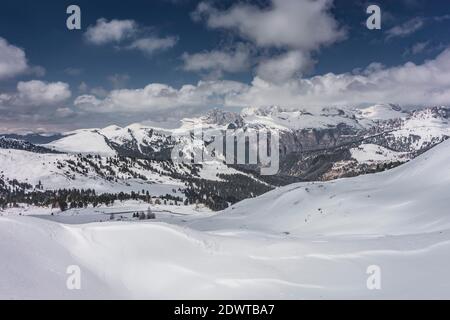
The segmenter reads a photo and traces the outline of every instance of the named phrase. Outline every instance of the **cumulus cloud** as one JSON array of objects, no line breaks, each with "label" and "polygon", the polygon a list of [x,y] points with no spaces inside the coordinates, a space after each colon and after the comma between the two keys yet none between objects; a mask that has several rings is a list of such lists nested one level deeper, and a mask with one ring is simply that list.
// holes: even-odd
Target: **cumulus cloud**
[{"label": "cumulus cloud", "polygon": [[[20,82],[15,93],[0,94],[0,117],[6,121],[19,121],[33,123],[51,122],[54,117],[64,122],[83,115],[82,120],[97,123],[120,119],[123,122],[177,115],[201,111],[215,107],[260,107],[276,105],[307,110],[326,106],[355,107],[378,103],[393,103],[408,107],[417,107],[435,105],[448,105],[450,101],[450,49],[446,49],[434,59],[420,64],[408,63],[394,67],[388,68],[378,63],[372,63],[366,68],[357,72],[336,74],[332,73],[306,78],[295,78],[277,83],[265,80],[258,76],[249,84],[233,81],[201,81],[194,85],[185,85],[179,88],[163,84],[154,83],[140,89],[118,89],[103,93],[104,97],[93,94],[85,94],[76,98],[73,106],[67,105],[70,92],[68,85],[61,83],[46,83],[39,81]],[[32,112],[38,106],[40,112]]]},{"label": "cumulus cloud", "polygon": [[127,48],[130,49],[136,49],[141,51],[148,55],[152,55],[157,52],[166,50],[171,48],[175,46],[178,41],[178,37],[167,37],[161,38],[154,36],[138,39],[132,42]]},{"label": "cumulus cloud", "polygon": [[71,97],[71,92],[68,84],[60,82],[49,83],[37,80],[32,80],[25,82],[22,81],[17,84],[17,91],[13,93],[8,93],[0,95],[0,105],[14,107],[28,107],[51,106],[56,105],[65,101]]},{"label": "cumulus cloud", "polygon": [[138,50],[150,56],[157,52],[163,51],[173,47],[178,43],[178,38],[174,36],[160,37],[153,35],[148,35],[149,28],[143,27],[133,20],[116,20],[116,19],[109,21],[103,18],[97,20],[96,25],[89,27],[84,36],[88,42],[97,45],[103,45],[111,43],[115,43],[118,49]]},{"label": "cumulus cloud", "polygon": [[223,72],[233,73],[245,71],[250,67],[250,50],[248,46],[239,43],[234,49],[228,50],[215,50],[192,54],[185,53],[182,57],[184,63],[183,70],[190,71],[211,72],[220,77]]},{"label": "cumulus cloud", "polygon": [[223,106],[225,101],[231,96],[242,93],[248,86],[239,82],[229,81],[201,81],[196,85],[185,85],[178,89],[172,87],[164,84],[151,84],[142,89],[130,89],[114,90],[110,92],[106,98],[100,99],[93,95],[83,95],[78,97],[74,102],[75,106],[84,111],[104,113],[113,112],[122,113],[126,114],[132,112],[138,113],[169,112],[179,108],[193,108],[218,107]]},{"label": "cumulus cloud", "polygon": [[97,20],[96,24],[93,26],[89,26],[85,34],[86,40],[91,43],[97,45],[101,45],[109,43],[118,43],[127,38],[128,38],[137,32],[137,23],[132,20],[118,20],[114,19],[110,21],[106,19],[102,18]]},{"label": "cumulus cloud", "polygon": [[29,67],[27,61],[26,56],[24,50],[8,43],[6,39],[0,37],[0,80],[16,76],[27,71]]},{"label": "cumulus cloud", "polygon": [[346,33],[340,27],[329,11],[333,1],[329,0],[271,0],[269,6],[265,8],[246,4],[238,4],[225,11],[221,11],[205,2],[200,3],[193,16],[205,19],[207,24],[211,28],[223,28],[237,31],[241,36],[252,41],[259,46],[264,47],[295,48],[309,51],[317,49],[323,45],[331,44],[344,38]]},{"label": "cumulus cloud", "polygon": [[313,108],[327,106],[359,106],[376,103],[395,103],[400,105],[417,107],[429,105],[450,104],[450,49],[447,49],[434,59],[419,65],[410,62],[396,67],[386,68],[379,64],[374,63],[358,73],[327,74],[308,78],[298,78],[279,83],[275,83],[256,77],[250,85],[232,81],[202,81],[195,85],[186,85],[178,89],[162,84],[151,84],[142,89],[132,90],[115,90],[109,93],[106,98],[100,99],[90,95],[81,96],[76,99],[75,105],[82,110],[92,112],[146,113],[151,114],[155,111],[169,113],[178,108],[189,107],[201,108],[220,107],[243,107],[254,106],[259,107],[277,105],[295,108]]},{"label": "cumulus cloud", "polygon": [[312,68],[313,62],[309,55],[304,53],[300,51],[291,51],[273,58],[267,59],[262,61],[257,68],[257,76],[267,81],[278,82],[283,82],[292,78],[296,77],[301,77],[303,72],[308,71]]},{"label": "cumulus cloud", "polygon": [[67,84],[60,82],[49,83],[36,80],[26,82],[19,82],[14,92],[0,94],[0,118],[2,127],[12,127],[16,131],[20,131],[19,127],[25,127],[29,130],[43,126],[50,128],[52,122],[64,119],[70,119],[70,116],[74,114],[69,108],[60,106],[67,101],[71,95],[69,87]]},{"label": "cumulus cloud", "polygon": [[[205,1],[200,3],[193,15],[196,20],[205,20],[208,27],[216,29],[226,29],[236,33],[261,50],[277,51],[276,56],[262,58],[257,56],[258,64],[256,74],[264,80],[276,82],[284,81],[294,76],[302,75],[306,71],[310,71],[314,64],[311,58],[312,53],[323,47],[344,39],[346,35],[345,29],[341,28],[330,12],[334,0],[270,0],[268,4],[264,7],[242,3],[236,4],[225,10],[220,10]],[[211,58],[199,53],[195,58],[199,65],[203,58]],[[217,60],[221,58],[218,52],[213,51],[211,56]]]},{"label": "cumulus cloud", "polygon": [[441,105],[450,103],[450,49],[447,49],[436,58],[419,65],[409,62],[401,66],[390,68],[385,68],[378,64],[372,64],[368,69],[356,74],[351,73],[335,74],[331,73],[306,79],[291,80],[278,85],[268,82],[256,77],[247,91],[226,102],[231,105],[253,105],[257,106],[278,105],[301,108],[305,107],[342,106],[357,106],[381,102],[385,103],[389,102],[407,106]]}]

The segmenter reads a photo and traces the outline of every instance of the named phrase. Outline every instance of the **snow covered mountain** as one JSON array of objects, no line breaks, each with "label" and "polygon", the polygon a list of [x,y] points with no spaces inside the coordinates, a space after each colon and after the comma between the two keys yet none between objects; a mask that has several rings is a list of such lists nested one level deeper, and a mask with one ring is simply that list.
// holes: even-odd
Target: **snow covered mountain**
[{"label": "snow covered mountain", "polygon": [[[279,107],[245,109],[239,114],[214,109],[203,117],[184,119],[180,127],[175,129],[164,129],[135,124],[125,127],[111,126],[101,129],[82,129],[40,138],[35,135],[10,138],[0,138],[0,185],[5,190],[33,190],[37,186],[44,190],[55,190],[63,188],[91,188],[100,193],[111,192],[138,192],[142,190],[159,194],[175,190],[182,194],[189,194],[193,201],[208,201],[215,209],[223,209],[231,203],[255,196],[279,186],[301,181],[323,181],[382,171],[395,167],[412,159],[421,153],[447,139],[450,135],[449,115],[450,109],[445,107],[435,107],[407,113],[394,105],[377,105],[362,109],[350,109],[324,108],[313,113],[309,111],[289,110]],[[245,135],[246,131],[262,129],[278,133],[280,137],[280,170],[277,176],[269,177],[260,176],[258,166],[228,166],[220,160],[205,162],[199,165],[187,164],[176,164],[171,161],[171,152],[174,146],[181,144],[186,152],[205,152],[206,142],[199,143],[192,138],[192,131],[199,125],[209,131],[222,133],[230,129],[236,136]],[[45,142],[37,145],[28,140]]]},{"label": "snow covered mountain", "polygon": [[[281,174],[295,176],[308,176],[309,174],[297,170],[292,158],[317,157],[316,151],[323,151],[327,154],[351,160],[350,147],[359,147],[362,143],[373,144],[398,152],[420,152],[444,140],[450,135],[448,120],[449,109],[444,107],[426,109],[411,113],[403,111],[395,105],[376,105],[363,109],[348,109],[324,108],[313,113],[305,111],[289,110],[278,107],[273,107],[260,109],[250,108],[243,110],[240,114],[214,110],[203,117],[183,120],[180,128],[168,130],[135,124],[125,127],[111,126],[101,129],[83,129],[65,133],[42,146],[54,150],[67,153],[96,154],[104,156],[116,156],[114,155],[163,160],[170,160],[170,150],[180,141],[180,135],[188,136],[190,131],[199,125],[208,130],[223,131],[227,129],[234,130],[237,137],[248,130],[265,129],[271,131],[277,131],[280,135],[281,155],[283,164]],[[189,140],[185,139],[181,143],[189,145]],[[318,179],[329,172],[322,172]],[[347,151],[345,156],[342,152],[343,148]],[[196,150],[192,145],[188,150]]]},{"label": "snow covered mountain", "polygon": [[[372,133],[390,133],[404,144],[403,148],[418,150],[433,143],[432,138],[439,139],[449,134],[448,119],[450,112],[447,107],[429,108],[411,113],[403,111],[394,105],[376,105],[365,109],[349,109],[325,108],[314,113],[303,111],[289,110],[277,107],[258,109],[252,108],[244,109],[240,114],[218,110],[213,110],[203,117],[183,120],[180,128],[170,130],[143,126],[138,124],[134,124],[124,128],[113,126],[102,129],[77,130],[72,132],[63,133],[63,137],[44,145],[59,151],[75,153],[94,153],[110,155],[123,153],[127,150],[143,156],[153,156],[158,153],[162,153],[176,142],[176,136],[191,131],[197,124],[206,129],[215,130],[233,129],[237,131],[243,131],[253,128],[263,128],[271,130],[278,130],[282,135],[282,143],[284,154],[295,152],[303,152],[322,148],[339,146],[346,142],[352,142],[360,138],[365,138]],[[419,141],[409,138],[412,136],[420,136]]]},{"label": "snow covered mountain", "polygon": [[[0,217],[0,253],[8,258],[0,266],[1,298],[50,298],[67,299],[92,298],[206,299],[448,299],[450,282],[448,271],[450,267],[450,217],[448,209],[448,192],[450,185],[450,142],[446,141],[402,166],[386,172],[322,183],[315,182],[295,184],[275,190],[255,199],[246,200],[218,214],[162,218],[153,222],[108,222],[84,225],[63,225],[34,217],[12,216]],[[82,290],[67,290],[67,267],[77,265],[82,273]],[[369,273],[375,267],[379,271],[381,290],[368,290]]]}]

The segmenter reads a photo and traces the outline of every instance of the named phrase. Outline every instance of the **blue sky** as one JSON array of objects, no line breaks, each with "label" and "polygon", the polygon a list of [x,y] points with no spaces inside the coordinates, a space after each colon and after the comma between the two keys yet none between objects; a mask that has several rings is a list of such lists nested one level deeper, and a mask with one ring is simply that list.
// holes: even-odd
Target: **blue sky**
[{"label": "blue sky", "polygon": [[[61,130],[114,123],[125,125],[135,121],[160,121],[198,114],[212,107],[237,108],[278,104],[290,107],[311,108],[323,105],[362,105],[374,103],[396,103],[409,107],[447,103],[449,84],[438,72],[447,68],[447,48],[450,44],[450,7],[446,1],[399,0],[374,2],[337,0],[272,0],[250,1],[142,0],[117,1],[3,0],[0,16],[0,74],[0,128],[4,131]],[[66,7],[76,3],[82,10],[82,30],[73,31],[66,29]],[[368,30],[365,25],[368,16],[365,11],[370,4],[378,4],[382,10],[382,30]],[[411,83],[418,96],[405,99],[401,94],[406,88],[402,77],[423,79],[423,83]],[[388,89],[381,83],[383,76],[393,80]],[[324,89],[331,82],[338,82],[334,88]],[[429,79],[441,79],[431,85]],[[317,88],[325,90],[316,96]],[[325,76],[331,73],[337,78]]]}]

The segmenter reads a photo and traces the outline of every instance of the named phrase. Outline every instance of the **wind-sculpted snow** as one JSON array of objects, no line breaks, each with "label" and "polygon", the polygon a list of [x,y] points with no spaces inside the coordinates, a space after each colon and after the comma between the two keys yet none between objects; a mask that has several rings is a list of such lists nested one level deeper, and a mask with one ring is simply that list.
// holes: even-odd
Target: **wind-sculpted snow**
[{"label": "wind-sculpted snow", "polygon": [[[251,299],[256,298],[279,299],[345,299],[450,298],[448,271],[450,267],[450,217],[448,209],[448,192],[450,185],[450,142],[445,142],[407,164],[387,172],[325,183],[302,183],[281,188],[254,199],[244,201],[221,213],[207,216],[177,217],[155,222],[117,222],[80,225],[64,225],[30,217],[0,217],[0,256],[5,257],[0,265],[0,298],[109,298],[198,299]],[[65,289],[67,277],[66,270],[69,265],[78,265],[82,272],[82,290],[73,292]],[[381,290],[368,290],[367,283],[369,266],[378,266],[381,271]]]}]

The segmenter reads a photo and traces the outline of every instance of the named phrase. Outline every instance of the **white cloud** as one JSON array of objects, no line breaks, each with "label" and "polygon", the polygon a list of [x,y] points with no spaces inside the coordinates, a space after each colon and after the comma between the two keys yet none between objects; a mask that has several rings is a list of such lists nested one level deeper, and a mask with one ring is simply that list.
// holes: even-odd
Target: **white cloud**
[{"label": "white cloud", "polygon": [[195,85],[186,85],[178,89],[162,84],[151,84],[142,89],[132,90],[115,90],[109,93],[105,99],[99,99],[90,95],[81,96],[76,99],[75,105],[82,110],[93,112],[140,113],[165,112],[169,114],[178,108],[187,107],[205,108],[216,107],[243,107],[254,106],[258,107],[276,105],[297,108],[311,108],[327,106],[357,106],[378,103],[395,103],[400,105],[417,107],[431,105],[441,105],[450,104],[450,49],[447,49],[434,59],[419,65],[410,62],[396,67],[387,68],[375,63],[359,73],[328,74],[302,79],[293,79],[280,83],[276,83],[256,77],[250,85],[232,81],[202,81]]},{"label": "white cloud", "polygon": [[0,79],[10,78],[20,74],[26,72],[29,68],[24,50],[8,43],[5,39],[0,37]]},{"label": "white cloud", "polygon": [[171,48],[175,46],[178,41],[177,37],[169,37],[161,38],[154,36],[143,38],[134,41],[126,48],[131,49],[136,49],[141,51],[149,55],[151,55],[157,52],[166,50]]},{"label": "white cloud", "polygon": [[118,43],[127,38],[131,36],[137,32],[137,25],[135,21],[131,20],[118,20],[114,19],[110,21],[106,19],[102,18],[97,20],[96,25],[92,26],[89,26],[85,34],[87,41],[93,44],[97,45],[101,45],[113,42]]},{"label": "white cloud", "polygon": [[367,70],[357,74],[346,73],[342,74],[335,74],[331,73],[306,79],[291,80],[278,85],[264,81],[259,78],[255,78],[251,87],[245,92],[226,102],[230,105],[238,105],[242,106],[251,105],[257,106],[278,105],[300,108],[304,107],[341,106],[356,106],[375,103],[394,103],[406,106],[412,106],[441,105],[450,104],[450,49],[447,49],[435,59],[419,65],[409,62],[401,66],[390,68],[383,68],[378,64],[371,64]]},{"label": "white cloud", "polygon": [[[273,57],[257,58],[259,64],[256,69],[257,76],[269,81],[280,82],[302,74],[312,69],[314,63],[310,57],[313,53],[322,47],[330,45],[346,38],[346,30],[341,28],[330,12],[334,0],[270,0],[268,4],[264,7],[242,3],[236,4],[227,10],[220,10],[206,2],[201,2],[194,13],[194,19],[205,20],[208,27],[213,28],[227,29],[238,33],[241,37],[250,41],[259,49],[268,51],[276,49],[278,55]],[[204,55],[198,54],[197,64],[201,63],[201,58],[209,58]],[[218,52],[213,52],[216,61],[219,56]]]},{"label": "white cloud", "polygon": [[27,107],[50,106],[56,105],[65,101],[71,97],[71,92],[67,83],[59,82],[49,83],[37,80],[30,81],[17,83],[17,91],[13,93],[9,93],[0,95],[0,105],[12,107]]},{"label": "white cloud", "polygon": [[392,28],[387,31],[387,39],[390,39],[396,37],[405,37],[412,34],[421,29],[425,24],[425,19],[418,17],[415,18],[410,20],[400,25],[396,26]]},{"label": "white cloud", "polygon": [[257,68],[257,76],[267,81],[277,82],[276,83],[285,81],[293,78],[302,76],[302,73],[311,69],[314,64],[309,55],[305,54],[300,51],[291,51],[286,54],[262,61]]},{"label": "white cloud", "polygon": [[339,28],[338,23],[329,12],[333,0],[271,0],[270,6],[266,8],[261,8],[257,6],[244,4],[238,4],[225,11],[220,11],[205,2],[200,3],[194,16],[206,19],[207,25],[211,28],[223,28],[237,31],[241,36],[252,41],[257,45],[263,47],[293,48],[310,51],[318,49],[323,45],[328,45],[345,38],[345,31]]},{"label": "white cloud", "polygon": [[229,81],[201,81],[196,85],[185,85],[179,89],[163,84],[151,84],[142,89],[137,89],[133,90],[129,89],[115,90],[111,91],[105,99],[100,99],[92,95],[85,95],[78,97],[75,101],[75,106],[85,111],[105,113],[112,112],[124,113],[125,114],[132,112],[138,113],[145,112],[150,113],[155,112],[170,112],[176,109],[185,107],[189,108],[202,108],[208,106],[223,106],[223,102],[229,97],[242,92],[248,86],[239,82]]},{"label": "white cloud", "polygon": [[185,53],[182,57],[184,64],[183,69],[187,71],[203,71],[217,73],[220,77],[223,72],[235,73],[247,70],[250,66],[250,50],[246,45],[238,44],[234,50],[214,50],[206,52],[191,54]]},{"label": "white cloud", "polygon": [[18,96],[19,100],[24,104],[33,105],[54,105],[62,102],[66,100],[71,97],[71,92],[67,83],[59,82],[49,83],[37,80],[34,80],[26,82],[19,82],[17,86]]},{"label": "white cloud", "polygon": [[88,29],[85,34],[87,41],[96,45],[102,45],[110,43],[120,44],[117,48],[132,50],[139,50],[148,55],[152,55],[157,52],[169,49],[175,46],[178,42],[178,38],[173,36],[161,37],[153,35],[144,37],[144,34],[148,33],[147,29],[140,26],[133,20],[116,20],[116,19],[109,21],[103,18],[97,20],[96,25],[88,27]]}]

